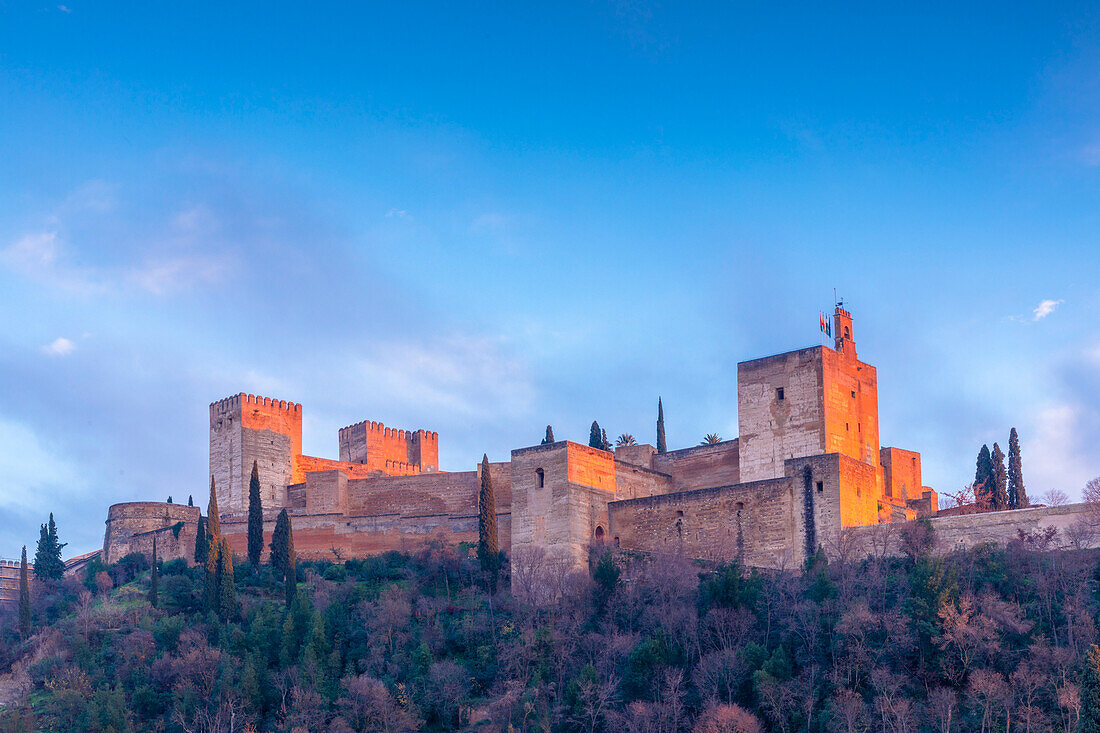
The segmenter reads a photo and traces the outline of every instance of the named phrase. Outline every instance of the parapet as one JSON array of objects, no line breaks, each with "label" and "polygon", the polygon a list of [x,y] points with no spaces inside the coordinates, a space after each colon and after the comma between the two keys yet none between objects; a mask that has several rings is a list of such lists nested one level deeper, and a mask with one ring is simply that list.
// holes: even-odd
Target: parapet
[{"label": "parapet", "polygon": [[157,555],[160,560],[182,558],[192,563],[195,539],[200,513],[199,507],[159,502],[131,502],[112,505],[108,511],[103,550],[104,562],[111,564],[127,554],[139,552],[152,558],[152,538],[155,533],[158,539]]},{"label": "parapet", "polygon": [[210,411],[211,417],[239,412],[243,406],[260,407],[301,415],[302,404],[242,392],[210,404]]}]

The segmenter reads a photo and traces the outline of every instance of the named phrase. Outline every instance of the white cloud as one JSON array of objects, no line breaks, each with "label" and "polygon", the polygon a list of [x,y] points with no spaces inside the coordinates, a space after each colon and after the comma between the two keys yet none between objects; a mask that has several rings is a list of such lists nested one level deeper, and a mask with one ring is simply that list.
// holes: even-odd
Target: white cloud
[{"label": "white cloud", "polygon": [[65,5],[62,4],[57,6],[58,10],[67,14],[73,12],[70,8]]},{"label": "white cloud", "polygon": [[526,414],[534,401],[535,391],[524,364],[510,357],[498,341],[488,338],[475,338],[458,336],[436,344],[394,343],[379,344],[374,353],[360,362],[361,371],[375,393],[385,398],[395,410],[407,411],[411,407],[449,412],[461,417],[484,418]]},{"label": "white cloud", "polygon": [[19,269],[26,269],[47,267],[53,264],[57,257],[58,248],[57,233],[53,231],[43,231],[26,235],[3,250],[0,255],[5,263]]},{"label": "white cloud", "polygon": [[69,339],[63,337],[59,337],[42,348],[45,353],[52,356],[65,356],[73,352],[76,348],[75,344]]},{"label": "white cloud", "polygon": [[143,265],[130,271],[128,278],[142,289],[155,295],[164,295],[185,290],[197,284],[213,284],[221,278],[228,267],[226,261],[213,257],[185,256],[158,260],[150,260]]},{"label": "white cloud", "polygon": [[1034,438],[1025,441],[1021,448],[1026,486],[1030,497],[1036,498],[1052,488],[1063,490],[1076,501],[1084,484],[1096,473],[1078,448],[1081,431],[1081,421],[1077,410],[1069,404],[1059,404],[1046,407],[1039,411],[1033,428]]},{"label": "white cloud", "polygon": [[1038,321],[1048,316],[1053,313],[1057,306],[1065,302],[1061,299],[1057,300],[1045,299],[1033,310],[1033,321]]},{"label": "white cloud", "polygon": [[409,211],[392,208],[384,215],[388,218],[405,218],[409,216]]}]

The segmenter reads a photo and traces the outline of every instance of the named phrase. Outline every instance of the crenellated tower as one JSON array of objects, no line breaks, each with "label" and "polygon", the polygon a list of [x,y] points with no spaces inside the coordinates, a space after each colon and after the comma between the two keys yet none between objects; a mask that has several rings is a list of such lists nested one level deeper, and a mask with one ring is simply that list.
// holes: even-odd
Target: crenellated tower
[{"label": "crenellated tower", "polygon": [[339,449],[340,461],[366,465],[369,471],[393,475],[406,475],[438,471],[438,433],[424,430],[409,431],[385,427],[381,422],[363,421],[339,430]]},{"label": "crenellated tower", "polygon": [[298,463],[302,452],[302,406],[296,403],[244,393],[240,393],[210,405],[210,473],[214,476],[221,514],[233,514],[247,511],[247,494],[253,461],[257,462],[263,505],[270,510],[286,504],[286,485],[305,481],[305,475]]}]

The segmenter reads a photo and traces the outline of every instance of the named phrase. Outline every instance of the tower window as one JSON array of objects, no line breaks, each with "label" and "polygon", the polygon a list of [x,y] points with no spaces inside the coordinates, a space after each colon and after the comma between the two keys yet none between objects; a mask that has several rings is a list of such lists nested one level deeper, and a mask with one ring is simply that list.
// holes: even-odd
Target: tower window
[{"label": "tower window", "polygon": [[817,483],[816,481],[816,489],[818,493],[823,493],[823,483],[822,481],[818,481]]},{"label": "tower window", "polygon": [[850,430],[850,426],[849,423],[846,423],[846,431]]},{"label": "tower window", "polygon": [[785,395],[784,388],[780,387],[776,389],[777,399],[781,401],[785,399]]},{"label": "tower window", "polygon": [[844,332],[845,338],[850,338],[850,332],[849,327],[845,326]]},{"label": "tower window", "polygon": [[856,393],[853,389],[850,394],[851,394],[852,399],[856,397]]},{"label": "tower window", "polygon": [[541,467],[536,470],[536,488],[544,488],[544,471]]}]

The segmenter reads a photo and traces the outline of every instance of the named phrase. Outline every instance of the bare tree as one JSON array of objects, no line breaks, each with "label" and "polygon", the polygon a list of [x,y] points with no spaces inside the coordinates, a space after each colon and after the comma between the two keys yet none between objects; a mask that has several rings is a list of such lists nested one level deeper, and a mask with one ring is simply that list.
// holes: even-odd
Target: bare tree
[{"label": "bare tree", "polygon": [[940,733],[951,733],[952,725],[958,706],[957,694],[949,688],[943,687],[936,687],[928,695],[928,707],[932,718],[935,722]]},{"label": "bare tree", "polygon": [[759,719],[750,712],[735,704],[716,704],[712,703],[705,708],[692,729],[693,733],[763,733],[763,727]]},{"label": "bare tree", "polygon": [[1056,489],[1050,489],[1039,498],[1041,502],[1049,506],[1061,506],[1068,503],[1068,495],[1063,491]]},{"label": "bare tree", "polygon": [[829,729],[834,733],[860,733],[867,730],[866,711],[866,706],[861,695],[847,688],[840,688],[832,697],[830,704],[832,714],[829,720]]}]

